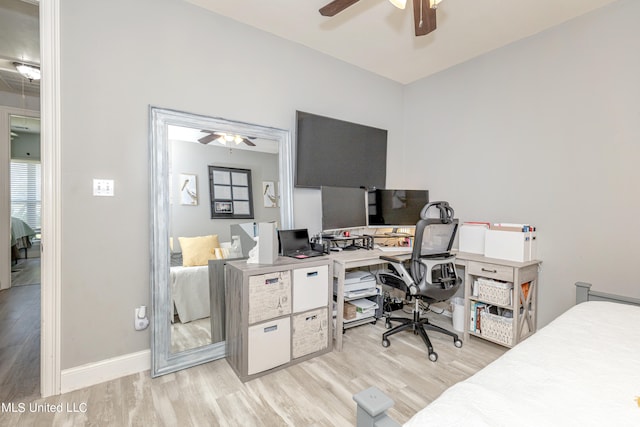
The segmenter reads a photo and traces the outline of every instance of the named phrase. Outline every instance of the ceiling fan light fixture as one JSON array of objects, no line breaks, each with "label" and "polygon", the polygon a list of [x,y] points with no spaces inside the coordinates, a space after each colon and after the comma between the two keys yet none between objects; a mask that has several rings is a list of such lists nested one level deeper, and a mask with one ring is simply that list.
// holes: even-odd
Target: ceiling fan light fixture
[{"label": "ceiling fan light fixture", "polygon": [[227,141],[225,136],[223,135],[216,139],[217,142],[223,145],[226,145]]},{"label": "ceiling fan light fixture", "polygon": [[235,135],[234,140],[235,144],[237,145],[241,143],[242,141],[243,143],[243,138],[241,136],[237,135]]},{"label": "ceiling fan light fixture", "polygon": [[406,0],[389,0],[390,3],[397,8],[401,9],[405,9],[406,4]]},{"label": "ceiling fan light fixture", "polygon": [[41,77],[40,68],[36,66],[31,65],[18,62],[14,62],[13,64],[18,72],[24,77],[31,81],[36,80],[40,80]]},{"label": "ceiling fan light fixture", "polygon": [[430,6],[432,9],[436,9],[439,4],[440,4],[442,0],[430,0]]}]

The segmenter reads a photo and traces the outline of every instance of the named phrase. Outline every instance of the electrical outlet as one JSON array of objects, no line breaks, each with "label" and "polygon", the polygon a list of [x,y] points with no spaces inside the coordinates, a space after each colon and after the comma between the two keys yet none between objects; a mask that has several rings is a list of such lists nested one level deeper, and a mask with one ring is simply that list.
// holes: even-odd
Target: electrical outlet
[{"label": "electrical outlet", "polygon": [[135,330],[139,331],[143,330],[147,328],[149,324],[149,320],[146,316],[146,306],[142,305],[142,306],[135,308],[134,317],[134,326]]}]

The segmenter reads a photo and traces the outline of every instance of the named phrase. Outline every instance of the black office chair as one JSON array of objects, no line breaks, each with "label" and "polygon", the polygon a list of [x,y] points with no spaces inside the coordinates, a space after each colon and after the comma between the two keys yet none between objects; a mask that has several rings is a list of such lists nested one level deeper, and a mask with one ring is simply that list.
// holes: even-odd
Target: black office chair
[{"label": "black office chair", "polygon": [[[430,323],[428,319],[420,317],[421,307],[425,302],[427,311],[430,304],[448,300],[456,293],[463,280],[456,274],[455,257],[450,252],[458,225],[458,220],[453,218],[454,212],[446,201],[428,203],[421,211],[420,219],[416,225],[413,251],[410,260],[405,260],[390,256],[379,257],[388,262],[392,271],[378,274],[378,278],[381,283],[405,290],[407,297],[416,299],[412,318],[396,317],[386,317],[385,327],[390,330],[385,332],[382,337],[382,345],[387,348],[390,344],[388,337],[404,330],[410,330],[421,336],[427,347],[429,360],[435,362],[439,356],[435,352],[426,331],[430,330],[440,332],[453,337],[455,347],[462,348],[462,342],[455,333]],[[401,322],[392,329],[391,322]],[[428,217],[435,212],[439,215],[436,217]]]}]

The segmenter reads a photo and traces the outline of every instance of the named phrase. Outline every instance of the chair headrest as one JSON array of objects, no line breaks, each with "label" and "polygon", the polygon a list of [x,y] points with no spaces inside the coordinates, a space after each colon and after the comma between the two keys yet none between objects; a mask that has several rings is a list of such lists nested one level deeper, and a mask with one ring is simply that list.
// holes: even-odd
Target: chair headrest
[{"label": "chair headrest", "polygon": [[430,216],[430,209],[433,213],[437,209],[440,221],[445,224],[453,222],[454,218],[454,211],[452,207],[450,207],[449,203],[445,201],[438,201],[436,202],[431,202],[425,205],[422,209],[420,214],[420,218],[425,220],[430,219],[437,218],[437,217]]}]

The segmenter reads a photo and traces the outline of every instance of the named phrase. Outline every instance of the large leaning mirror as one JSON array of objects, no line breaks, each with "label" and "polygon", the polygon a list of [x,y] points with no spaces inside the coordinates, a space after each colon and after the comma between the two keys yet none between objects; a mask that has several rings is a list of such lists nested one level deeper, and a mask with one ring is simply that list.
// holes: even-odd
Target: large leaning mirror
[{"label": "large leaning mirror", "polygon": [[254,223],[276,221],[281,228],[291,228],[293,221],[292,196],[292,166],[290,133],[284,130],[154,107],[150,107],[150,162],[151,260],[152,320],[151,375],[155,377],[225,356],[224,323],[225,316],[223,267],[226,260],[245,257],[254,242],[251,236]]}]

